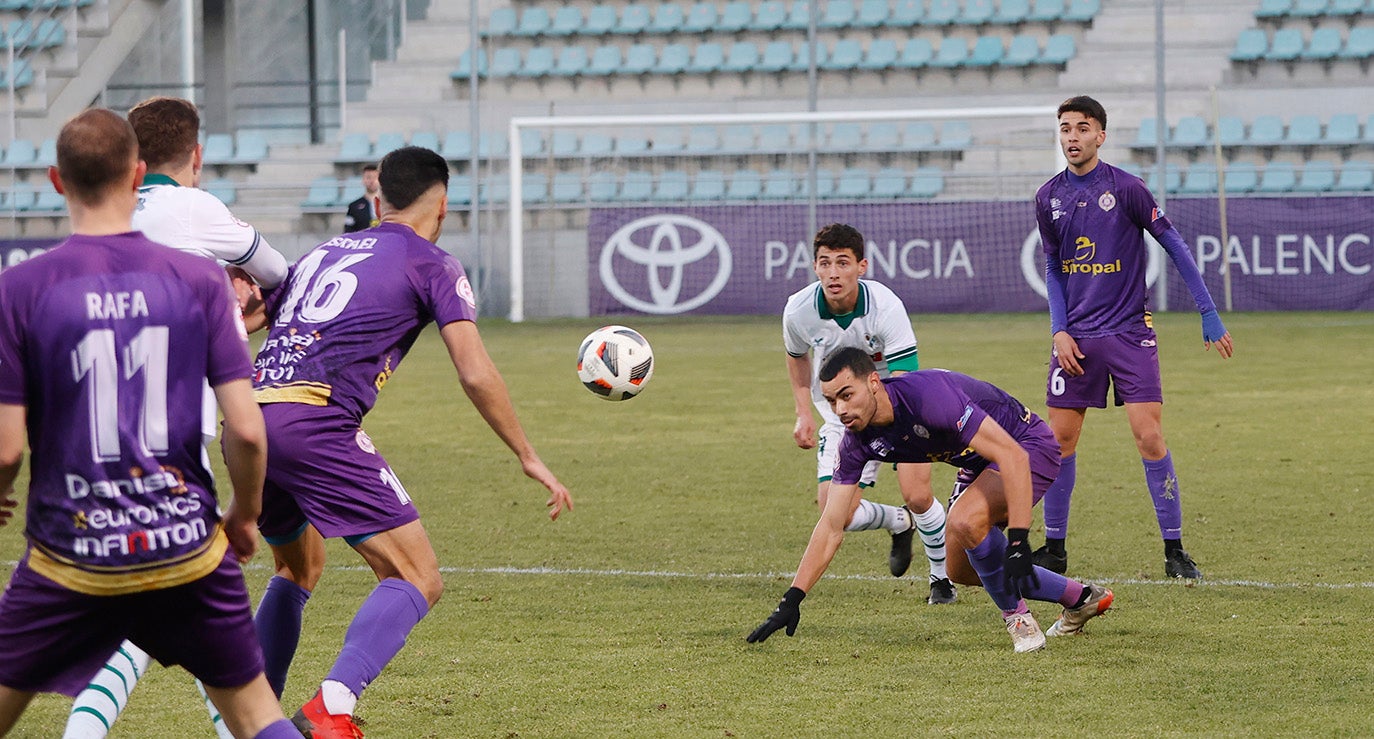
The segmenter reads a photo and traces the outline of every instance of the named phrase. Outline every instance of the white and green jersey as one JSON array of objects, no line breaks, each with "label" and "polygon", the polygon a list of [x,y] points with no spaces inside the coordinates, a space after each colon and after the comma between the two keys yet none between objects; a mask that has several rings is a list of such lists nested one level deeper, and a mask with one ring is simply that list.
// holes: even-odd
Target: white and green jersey
[{"label": "white and green jersey", "polygon": [[139,190],[138,203],[133,216],[133,228],[142,232],[151,240],[183,251],[200,255],[240,267],[255,279],[265,290],[275,288],[286,277],[288,265],[284,256],[271,247],[255,228],[233,216],[228,207],[212,194],[196,188],[180,186],[170,178],[157,173],[146,176]]},{"label": "white and green jersey", "polygon": [[850,313],[836,316],[829,310],[819,281],[812,283],[790,296],[783,314],[784,344],[788,355],[798,358],[811,354],[812,401],[828,420],[832,414],[820,390],[819,368],[824,358],[838,349],[848,347],[860,348],[872,357],[881,376],[886,378],[893,371],[913,371],[918,369],[917,342],[905,304],[887,287],[875,281],[860,280],[858,297],[855,307]]}]

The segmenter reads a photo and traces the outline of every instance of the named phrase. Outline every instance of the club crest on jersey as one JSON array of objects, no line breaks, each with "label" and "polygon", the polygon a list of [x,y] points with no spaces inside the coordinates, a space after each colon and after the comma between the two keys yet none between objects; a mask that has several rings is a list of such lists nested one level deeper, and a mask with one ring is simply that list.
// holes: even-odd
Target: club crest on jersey
[{"label": "club crest on jersey", "polygon": [[1117,202],[1115,196],[1109,191],[1102,194],[1099,199],[1098,202],[1099,207],[1105,212],[1111,211],[1115,206]]},{"label": "club crest on jersey", "polygon": [[458,279],[455,288],[456,294],[475,310],[476,309],[475,294],[468,278],[464,275]]},{"label": "club crest on jersey", "polygon": [[961,432],[970,419],[973,409],[971,405],[966,407],[964,412],[956,424],[956,429]]},{"label": "club crest on jersey", "polygon": [[923,439],[930,439],[930,433],[928,429],[922,425],[916,423],[912,428],[914,434]]},{"label": "club crest on jersey", "polygon": [[869,447],[877,456],[885,458],[890,454],[893,448],[884,438],[877,438],[869,442]]},{"label": "club crest on jersey", "polygon": [[365,431],[359,429],[355,437],[355,441],[361,450],[369,454],[376,454],[375,446],[370,437]]}]

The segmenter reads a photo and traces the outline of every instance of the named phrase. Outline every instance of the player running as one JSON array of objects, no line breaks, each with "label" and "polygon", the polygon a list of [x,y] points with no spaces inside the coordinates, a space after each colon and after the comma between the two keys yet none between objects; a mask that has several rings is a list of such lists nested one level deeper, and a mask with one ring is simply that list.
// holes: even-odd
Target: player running
[{"label": "player running", "polygon": [[[919,369],[917,343],[905,305],[890,289],[880,283],[861,279],[867,268],[865,238],[850,225],[832,224],[820,229],[813,240],[813,268],[818,280],[790,296],[783,314],[783,333],[796,416],[793,439],[801,449],[817,448],[818,506],[825,510],[843,427],[822,396],[818,372],[821,361],[840,347],[858,347],[873,357],[883,377]],[[945,509],[930,493],[930,465],[897,465],[898,484],[906,505],[897,507],[876,503],[856,496],[846,524],[845,531],[886,529],[893,535],[888,567],[894,576],[902,576],[911,565],[913,535],[919,532],[929,564],[930,604],[947,604],[956,601],[956,592],[945,571]],[[864,467],[860,487],[872,487],[880,464],[874,461]],[[812,406],[823,419],[818,441]]]}]

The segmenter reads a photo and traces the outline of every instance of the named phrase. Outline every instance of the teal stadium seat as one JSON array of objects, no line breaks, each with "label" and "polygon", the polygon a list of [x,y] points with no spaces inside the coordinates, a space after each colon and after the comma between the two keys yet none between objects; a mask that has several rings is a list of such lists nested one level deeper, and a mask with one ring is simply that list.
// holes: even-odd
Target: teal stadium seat
[{"label": "teal stadium seat", "polygon": [[[1331,0],[1326,11],[1326,15],[1336,17],[1345,17],[1347,18],[1360,15],[1365,9],[1366,5],[1365,0]],[[1374,10],[1374,5],[1370,7]]]},{"label": "teal stadium seat", "polygon": [[479,156],[484,159],[505,157],[509,151],[509,143],[505,133],[500,131],[486,131],[480,133],[478,145]]},{"label": "teal stadium seat", "polygon": [[1254,16],[1259,19],[1277,19],[1285,17],[1291,11],[1293,0],[1261,0],[1259,8],[1255,11]]},{"label": "teal stadium seat", "polygon": [[522,64],[521,54],[519,49],[508,47],[503,47],[494,51],[489,69],[490,76],[498,78],[512,77],[518,73]]},{"label": "teal stadium seat", "polygon": [[[801,48],[794,50],[792,61],[783,71],[789,71],[807,72],[811,63],[810,56],[813,48],[803,42]],[[827,49],[823,43],[819,43],[814,47],[816,69],[824,69],[828,60]],[[782,42],[790,49],[791,45],[787,42]]]},{"label": "teal stadium seat", "polygon": [[890,28],[909,29],[920,25],[925,17],[923,0],[895,0],[890,14],[885,25]]},{"label": "teal stadium seat", "polygon": [[836,183],[834,197],[839,199],[850,200],[868,199],[872,191],[872,183],[870,175],[866,170],[858,168],[846,168],[840,174]]},{"label": "teal stadium seat", "polygon": [[[479,203],[487,207],[498,206],[509,202],[510,179],[507,174],[488,176],[479,180],[478,195]],[[529,198],[522,193],[522,199],[526,202],[532,202]]]},{"label": "teal stadium seat", "polygon": [[1013,36],[1002,59],[1001,64],[1008,67],[1026,67],[1034,63],[1040,54],[1039,44],[1036,38],[1028,34],[1018,34]]},{"label": "teal stadium seat", "polygon": [[1076,54],[1076,45],[1073,37],[1065,34],[1055,34],[1048,38],[1040,59],[1040,63],[1058,66],[1065,66]]},{"label": "teal stadium seat", "polygon": [[688,67],[691,61],[691,49],[684,43],[671,43],[664,46],[660,51],[657,63],[653,70],[656,74],[673,75],[683,73]]},{"label": "teal stadium seat", "polygon": [[366,133],[351,133],[345,135],[342,140],[338,154],[334,158],[336,162],[347,163],[367,162],[371,160],[372,145]]},{"label": "teal stadium seat", "polygon": [[557,129],[552,132],[551,152],[554,157],[561,158],[575,157],[581,153],[580,139],[576,132],[565,129]]},{"label": "teal stadium seat", "polygon": [[863,61],[863,49],[860,40],[851,38],[838,40],[825,60],[819,67],[826,70],[843,71],[859,69]]},{"label": "teal stadium seat", "polygon": [[34,70],[27,59],[16,59],[13,69],[0,68],[0,88],[7,88],[12,85],[16,90],[25,88],[33,84],[34,78]]},{"label": "teal stadium seat", "polygon": [[599,132],[588,132],[581,137],[580,154],[585,157],[608,157],[614,154],[615,148],[615,140],[610,135]]},{"label": "teal stadium seat", "polygon": [[860,124],[849,122],[842,122],[833,124],[826,141],[825,150],[844,153],[859,151],[863,146],[863,133]]},{"label": "teal stadium seat", "polygon": [[[721,11],[715,27],[716,32],[727,33],[738,33],[748,28],[753,20],[753,8],[749,3],[742,0],[727,3]],[[714,3],[703,3],[714,12],[715,7]]]},{"label": "teal stadium seat", "polygon": [[881,71],[895,67],[898,57],[898,50],[894,40],[883,38],[875,38],[870,41],[866,52],[856,68],[866,71]]},{"label": "teal stadium seat", "polygon": [[1295,0],[1289,14],[1293,17],[1298,18],[1312,18],[1325,15],[1328,3],[1327,0]]},{"label": "teal stadium seat", "polygon": [[759,131],[757,147],[758,153],[788,153],[792,148],[793,132],[791,126],[784,124],[771,124],[762,127]]},{"label": "teal stadium seat", "polygon": [[1336,182],[1336,167],[1332,163],[1321,161],[1309,161],[1304,165],[1297,185],[1295,189],[1297,192],[1312,193],[1326,192],[1334,189]]},{"label": "teal stadium seat", "polygon": [[781,26],[782,30],[804,31],[809,27],[810,21],[810,7],[809,0],[795,0],[789,8],[788,13]]},{"label": "teal stadium seat", "polygon": [[1288,162],[1269,162],[1262,173],[1254,192],[1268,194],[1287,193],[1296,190],[1297,184],[1297,177],[1294,165]]},{"label": "teal stadium seat", "polygon": [[872,198],[885,199],[896,199],[906,197],[908,193],[908,177],[902,169],[894,167],[884,167],[874,174],[871,193]]},{"label": "teal stadium seat", "polygon": [[551,25],[551,18],[547,9],[540,5],[526,5],[521,13],[519,23],[515,30],[514,35],[524,37],[535,37],[544,35]]},{"label": "teal stadium seat", "polygon": [[724,171],[712,170],[700,170],[692,180],[690,199],[695,202],[714,202],[726,199],[727,185]]},{"label": "teal stadium seat", "polygon": [[723,46],[716,42],[705,42],[697,45],[693,53],[692,58],[686,69],[687,73],[698,74],[707,74],[716,72],[723,68],[725,62]]},{"label": "teal stadium seat", "polygon": [[1142,149],[1153,149],[1156,144],[1156,139],[1158,134],[1157,119],[1152,117],[1141,119],[1135,140],[1131,148]]},{"label": "teal stadium seat", "polygon": [[619,72],[621,65],[621,54],[619,46],[603,45],[594,49],[586,72],[588,76],[609,76]]},{"label": "teal stadium seat", "polygon": [[1217,178],[1215,170],[1210,163],[1196,162],[1189,166],[1184,175],[1180,193],[1199,195],[1216,193],[1217,189]]},{"label": "teal stadium seat", "polygon": [[[827,169],[818,169],[816,173],[815,184],[815,194],[818,199],[831,199],[835,197],[836,189],[836,178],[834,173]],[[807,181],[807,179],[804,175],[800,187],[800,193],[804,195],[808,192],[810,186]]]},{"label": "teal stadium seat", "polygon": [[626,51],[624,60],[621,67],[621,74],[639,75],[648,73],[654,69],[657,64],[657,54],[653,45],[645,43],[638,43],[630,46]]},{"label": "teal stadium seat", "polygon": [[239,131],[236,136],[236,144],[231,163],[241,165],[255,165],[266,160],[269,154],[269,147],[266,137],[260,133],[251,131]]},{"label": "teal stadium seat", "polygon": [[716,127],[703,125],[690,128],[685,141],[684,148],[685,153],[696,155],[713,155],[721,152],[721,141]]},{"label": "teal stadium seat", "polygon": [[552,37],[566,37],[580,33],[583,25],[583,15],[581,9],[575,5],[559,6],[554,13],[550,24],[545,34]]},{"label": "teal stadium seat", "polygon": [[901,132],[897,124],[892,122],[876,122],[869,125],[864,141],[864,149],[868,151],[883,152],[901,151]]},{"label": "teal stadium seat", "polygon": [[690,193],[690,180],[686,172],[682,170],[674,169],[665,171],[661,174],[653,195],[654,199],[659,201],[678,202],[687,200]]},{"label": "teal stadium seat", "polygon": [[997,11],[991,22],[1002,25],[1015,25],[1025,21],[1031,16],[1031,0],[1000,0]]},{"label": "teal stadium seat", "polygon": [[615,201],[620,195],[619,181],[615,173],[608,170],[596,170],[589,176],[586,184],[587,198],[594,203],[603,203]]},{"label": "teal stadium seat", "polygon": [[919,167],[915,172],[912,178],[909,192],[911,196],[926,199],[937,197],[943,189],[944,181],[942,171],[934,167]]},{"label": "teal stadium seat", "polygon": [[995,0],[965,0],[962,11],[956,19],[956,23],[964,25],[980,26],[991,22],[997,10]]},{"label": "teal stadium seat", "polygon": [[1292,118],[1289,122],[1285,142],[1288,146],[1315,146],[1322,142],[1321,124],[1319,119],[1312,115],[1299,115]]},{"label": "teal stadium seat", "polygon": [[233,140],[231,135],[219,133],[208,134],[202,150],[202,158],[205,164],[211,165],[228,163],[233,156]]},{"label": "teal stadium seat", "polygon": [[405,138],[400,132],[385,132],[379,134],[373,147],[371,154],[371,161],[376,162],[390,152],[403,147],[406,143]]},{"label": "teal stadium seat", "polygon": [[938,149],[936,130],[932,123],[924,121],[914,121],[907,124],[903,131],[902,144],[905,149],[911,151],[933,151]]},{"label": "teal stadium seat", "polygon": [[1358,115],[1353,114],[1338,114],[1332,116],[1327,125],[1324,139],[1321,141],[1325,144],[1347,146],[1359,143],[1360,135]]},{"label": "teal stadium seat", "polygon": [[789,200],[797,197],[800,190],[800,177],[791,171],[780,169],[774,169],[767,173],[764,179],[763,191],[760,197],[767,200]]},{"label": "teal stadium seat", "polygon": [[960,17],[962,10],[960,0],[930,0],[924,23],[928,25],[951,25]]},{"label": "teal stadium seat", "polygon": [[589,65],[589,59],[586,47],[579,45],[569,45],[561,48],[554,66],[550,75],[562,77],[573,77],[583,74]]},{"label": "teal stadium seat", "polygon": [[1355,192],[1366,192],[1374,189],[1374,167],[1367,162],[1353,161],[1346,161],[1343,165],[1333,189],[1340,191]]},{"label": "teal stadium seat", "polygon": [[612,140],[613,153],[623,156],[638,156],[646,154],[650,151],[650,144],[649,139],[641,135],[622,135]]},{"label": "teal stadium seat", "polygon": [[[64,197],[49,187],[45,187],[37,192],[33,202],[28,211],[35,213],[42,213],[57,214],[65,211],[66,205]],[[216,180],[205,187],[227,205],[233,205],[237,199],[231,183],[226,192],[224,185],[228,180]]]},{"label": "teal stadium seat", "polygon": [[771,41],[765,46],[759,61],[755,66],[755,70],[774,73],[786,71],[791,69],[796,58],[791,41],[776,40],[778,41]]},{"label": "teal stadium seat", "polygon": [[7,167],[25,168],[35,166],[37,162],[38,150],[34,143],[26,139],[15,139],[5,151],[3,159],[0,163]]},{"label": "teal stadium seat", "polygon": [[[472,50],[468,49],[460,55],[457,67],[450,75],[453,80],[464,81],[468,80],[472,73]],[[478,49],[477,56],[477,75],[484,76],[488,73],[487,64],[487,57],[486,52]]]},{"label": "teal stadium seat", "polygon": [[230,180],[222,178],[218,178],[203,185],[203,189],[210,193],[227,206],[233,206],[237,201],[237,189],[235,183]]},{"label": "teal stadium seat", "polygon": [[[1176,167],[1167,167],[1165,173],[1165,186],[1163,192],[1171,194],[1178,193],[1181,189],[1182,176]],[[1159,187],[1157,170],[1152,166],[1147,172],[1145,179],[1147,183],[1147,187],[1153,192],[1157,193],[1161,191]]]},{"label": "teal stadium seat", "polygon": [[726,200],[737,201],[754,201],[761,198],[763,191],[763,182],[762,177],[757,171],[750,169],[742,169],[733,173],[730,177],[728,186],[725,196]]},{"label": "teal stadium seat", "polygon": [[526,54],[522,64],[517,72],[518,76],[528,78],[537,78],[549,76],[553,72],[555,65],[554,49],[550,47],[541,45],[530,48]]},{"label": "teal stadium seat", "polygon": [[1028,17],[1029,21],[1040,23],[1055,23],[1062,19],[1066,11],[1065,0],[1034,0],[1033,9]]},{"label": "teal stadium seat", "polygon": [[1255,62],[1265,58],[1268,52],[1268,35],[1263,29],[1246,29],[1241,31],[1237,38],[1235,46],[1230,56],[1231,61],[1242,62]]},{"label": "teal stadium seat", "polygon": [[521,131],[521,155],[525,158],[544,154],[548,152],[546,137],[546,132],[528,128],[523,128]]},{"label": "teal stadium seat", "polygon": [[469,131],[450,131],[445,135],[440,153],[445,159],[453,161],[470,159],[472,152],[472,138]]},{"label": "teal stadium seat", "polygon": [[473,188],[472,178],[468,176],[450,177],[447,193],[447,205],[450,210],[456,210],[471,205]]},{"label": "teal stadium seat", "polygon": [[35,162],[40,167],[56,166],[56,142],[54,138],[46,138],[39,144]]},{"label": "teal stadium seat", "polygon": [[1344,44],[1340,30],[1333,28],[1326,27],[1315,29],[1300,57],[1304,60],[1313,61],[1321,61],[1333,59],[1337,56]]},{"label": "teal stadium seat", "polygon": [[1225,182],[1225,189],[1228,194],[1244,194],[1254,191],[1258,186],[1258,172],[1254,163],[1244,162],[1231,163],[1226,169]]},{"label": "teal stadium seat", "polygon": [[600,36],[612,33],[618,21],[618,14],[615,6],[607,4],[597,4],[589,7],[580,33],[585,36]]},{"label": "teal stadium seat", "polygon": [[28,212],[34,210],[37,198],[37,194],[31,185],[25,185],[22,184],[14,186],[5,202],[7,209],[23,212]]},{"label": "teal stadium seat", "polygon": [[[1349,59],[1362,60],[1374,57],[1374,27],[1368,26],[1356,26],[1350,30],[1347,40],[1338,57],[1342,59]],[[1374,16],[1374,4],[1365,14]]]},{"label": "teal stadium seat", "polygon": [[[717,30],[721,20],[715,4],[710,2],[698,2],[690,7],[681,25],[682,33],[697,35],[706,34]],[[744,25],[747,25],[749,17],[746,13],[741,26],[728,32],[731,32],[742,29]]]},{"label": "teal stadium seat", "polygon": [[1216,135],[1220,142],[1221,146],[1225,148],[1241,146],[1246,143],[1245,126],[1240,118],[1233,116],[1223,116],[1218,119],[1216,130]]},{"label": "teal stadium seat", "polygon": [[1169,145],[1174,147],[1195,148],[1205,147],[1209,142],[1207,123],[1199,116],[1187,116],[1180,119],[1174,128],[1169,141]]},{"label": "teal stadium seat", "polygon": [[620,35],[637,35],[644,32],[652,21],[652,15],[648,6],[638,3],[632,3],[623,7],[618,22],[611,32]]},{"label": "teal stadium seat", "polygon": [[301,206],[307,210],[319,210],[329,208],[333,208],[339,197],[340,188],[337,180],[331,177],[321,177],[313,181]]},{"label": "teal stadium seat", "polygon": [[1078,23],[1089,23],[1093,21],[1101,8],[1100,0],[1071,0],[1067,10],[1063,16],[1063,20]]},{"label": "teal stadium seat", "polygon": [[852,24],[856,28],[877,28],[886,24],[890,15],[890,8],[887,0],[862,0]]},{"label": "teal stadium seat", "polygon": [[492,37],[501,37],[515,35],[519,19],[517,11],[512,7],[504,6],[493,9],[489,17],[485,35]]},{"label": "teal stadium seat", "polygon": [[679,128],[668,128],[657,131],[651,142],[650,150],[655,154],[680,154],[686,151],[686,134]]},{"label": "teal stadium seat", "polygon": [[0,45],[12,44],[17,50],[28,49],[43,49],[61,46],[66,41],[66,27],[56,18],[45,18],[36,25],[26,19],[13,20],[8,23],[0,40]]},{"label": "teal stadium seat", "polygon": [[676,33],[683,28],[685,20],[685,14],[681,5],[669,2],[662,3],[654,10],[651,21],[646,29],[647,33],[665,35]]},{"label": "teal stadium seat", "polygon": [[852,25],[857,15],[857,9],[854,4],[853,0],[828,0],[818,20],[818,27],[824,29],[843,29]]},{"label": "teal stadium seat", "polygon": [[966,121],[951,120],[944,123],[941,127],[941,132],[939,144],[939,149],[947,151],[962,151],[972,147],[972,135],[970,126]]},{"label": "teal stadium seat", "polygon": [[929,62],[929,66],[952,69],[965,65],[969,59],[969,51],[968,42],[961,37],[953,36],[945,36],[941,42],[938,52]]},{"label": "teal stadium seat", "polygon": [[720,153],[730,154],[747,155],[754,151],[755,134],[751,125],[735,125],[725,128],[721,136]]},{"label": "teal stadium seat", "polygon": [[1305,44],[1301,30],[1294,28],[1281,28],[1274,33],[1269,50],[1266,55],[1266,59],[1272,61],[1292,61],[1297,59],[1303,51]]},{"label": "teal stadium seat", "polygon": [[567,204],[583,202],[584,196],[584,184],[581,172],[559,172],[555,174],[551,190],[551,198],[554,203]]},{"label": "teal stadium seat", "polygon": [[1253,146],[1276,146],[1284,142],[1284,126],[1282,120],[1276,116],[1266,115],[1256,117],[1251,124],[1247,143]]},{"label": "teal stadium seat", "polygon": [[759,62],[759,54],[757,46],[753,43],[748,41],[738,41],[731,46],[724,62],[721,67],[721,71],[739,74],[753,71]]},{"label": "teal stadium seat", "polygon": [[1002,61],[1005,51],[1001,37],[993,35],[985,35],[977,37],[966,65],[974,67],[994,67]]},{"label": "teal stadium seat", "polygon": [[521,186],[522,190],[521,195],[522,201],[528,203],[541,203],[549,201],[549,184],[547,175],[541,172],[533,172],[523,176]]},{"label": "teal stadium seat", "polygon": [[765,0],[756,7],[750,30],[765,33],[777,31],[782,27],[787,18],[787,7],[782,0]]}]

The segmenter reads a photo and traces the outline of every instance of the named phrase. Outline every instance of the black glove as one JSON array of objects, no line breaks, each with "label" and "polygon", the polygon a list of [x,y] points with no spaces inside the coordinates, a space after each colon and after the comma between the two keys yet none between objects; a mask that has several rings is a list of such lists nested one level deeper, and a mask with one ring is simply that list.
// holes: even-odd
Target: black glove
[{"label": "black glove", "polygon": [[1031,587],[1038,587],[1039,583],[1033,569],[1032,552],[1029,542],[1027,529],[1014,529],[1010,528],[1005,531],[1008,541],[1004,563],[1004,572],[1007,580],[1021,590],[1026,589],[1026,583]]},{"label": "black glove", "polygon": [[799,624],[800,617],[799,604],[806,595],[805,591],[792,586],[785,594],[778,606],[763,624],[756,628],[747,638],[748,643],[762,642],[779,629],[786,627],[786,635],[793,636]]}]

